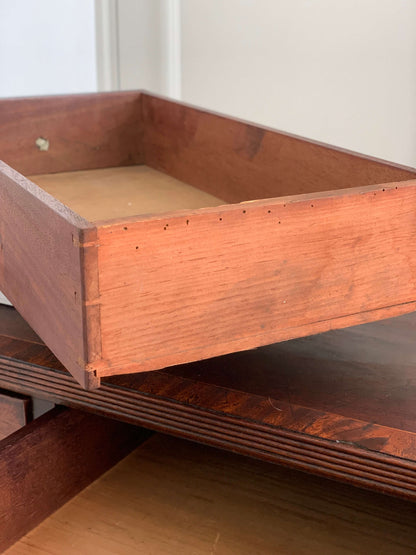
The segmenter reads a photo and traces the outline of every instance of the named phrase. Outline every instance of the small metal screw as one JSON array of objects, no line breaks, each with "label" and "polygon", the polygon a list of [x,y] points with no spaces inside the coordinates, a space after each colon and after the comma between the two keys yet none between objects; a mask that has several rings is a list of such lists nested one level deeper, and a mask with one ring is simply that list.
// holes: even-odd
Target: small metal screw
[{"label": "small metal screw", "polygon": [[48,151],[50,145],[49,140],[42,137],[38,137],[35,142],[36,146],[38,147],[39,151]]}]

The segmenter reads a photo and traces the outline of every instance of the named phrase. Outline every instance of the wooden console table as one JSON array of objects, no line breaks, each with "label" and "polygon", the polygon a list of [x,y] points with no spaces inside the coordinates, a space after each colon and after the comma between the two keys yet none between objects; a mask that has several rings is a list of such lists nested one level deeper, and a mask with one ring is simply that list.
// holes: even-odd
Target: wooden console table
[{"label": "wooden console table", "polygon": [[414,338],[416,327],[416,315],[412,314],[389,320],[301,339],[155,372],[106,378],[99,390],[87,391],[81,388],[13,309],[2,306],[0,310],[0,388],[49,400],[55,403],[204,443],[408,499],[415,499],[416,493],[416,385]]}]

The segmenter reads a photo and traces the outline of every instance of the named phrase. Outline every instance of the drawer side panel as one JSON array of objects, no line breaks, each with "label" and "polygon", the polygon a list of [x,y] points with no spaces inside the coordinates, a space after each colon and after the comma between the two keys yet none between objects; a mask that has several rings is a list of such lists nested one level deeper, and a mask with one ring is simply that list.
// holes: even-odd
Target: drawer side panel
[{"label": "drawer side panel", "polygon": [[98,228],[102,347],[102,363],[96,368],[99,375],[150,370],[334,329],[362,323],[416,310],[416,248],[414,238],[416,231],[416,181],[365,188],[247,203],[138,222],[130,222]]},{"label": "drawer side panel", "polygon": [[84,336],[84,318],[83,295],[79,241],[80,228],[88,224],[22,176],[4,164],[0,162],[0,288],[6,295],[24,318],[78,381],[85,384],[86,376],[85,370],[86,352]]}]

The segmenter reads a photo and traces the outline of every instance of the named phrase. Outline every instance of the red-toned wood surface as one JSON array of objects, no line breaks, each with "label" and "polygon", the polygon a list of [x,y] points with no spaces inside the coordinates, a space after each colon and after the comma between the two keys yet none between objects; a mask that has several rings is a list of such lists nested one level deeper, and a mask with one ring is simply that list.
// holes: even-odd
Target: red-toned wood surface
[{"label": "red-toned wood surface", "polygon": [[[416,193],[413,171],[138,92],[133,92],[0,101],[0,156],[22,172],[30,174],[123,165],[143,162],[232,202],[272,196],[277,198],[191,211],[134,217],[94,227],[7,166],[0,165],[0,287],[38,334],[83,387],[97,387],[101,376],[150,370],[255,347],[300,336],[394,316],[416,309],[414,235],[416,219],[411,208]],[[37,134],[50,141],[47,151],[39,150],[35,144]]]},{"label": "red-toned wood surface", "polygon": [[31,401],[29,397],[16,394],[0,390],[0,441],[27,424],[31,417]]},{"label": "red-toned wood surface", "polygon": [[89,228],[89,224],[8,166],[0,161],[0,288],[33,328],[59,357],[62,362],[80,382],[86,386],[96,378],[85,371],[85,365],[89,355],[88,344],[85,340],[84,320],[87,309],[84,299],[83,277],[85,272],[79,246],[82,228]]},{"label": "red-toned wood surface", "polygon": [[149,434],[145,431],[111,420],[63,408],[56,408],[0,442],[0,551],[7,548],[130,452]]},{"label": "red-toned wood surface", "polygon": [[209,192],[229,202],[238,202],[256,199],[361,186],[415,178],[415,170],[394,165],[291,135],[180,103],[176,103],[148,94],[142,94],[144,133],[144,148],[146,164]]},{"label": "red-toned wood surface", "polygon": [[158,217],[139,222],[130,219],[122,224],[104,225],[97,229],[101,327],[102,361],[90,365],[99,376],[150,370],[219,355],[409,312],[416,309],[416,248],[412,239],[416,232],[416,215],[413,207],[416,200],[416,180],[403,184],[393,184],[294,197],[207,209],[192,213]]},{"label": "red-toned wood surface", "polygon": [[[70,95],[12,99],[1,99],[0,104],[0,159],[21,173],[26,175],[136,164],[142,163],[140,97],[140,92],[119,92],[115,93]],[[40,151],[35,142],[40,137],[49,140],[49,147],[47,151]]]},{"label": "red-toned wood surface", "polygon": [[[416,396],[414,335],[416,315],[411,314],[390,320],[286,342],[243,353],[239,353],[155,372],[106,378],[97,391],[84,391],[78,386],[45,346],[16,337],[0,336],[0,386],[71,406],[219,447],[398,496],[416,499]],[[13,310],[4,307],[9,319],[21,319]]]}]

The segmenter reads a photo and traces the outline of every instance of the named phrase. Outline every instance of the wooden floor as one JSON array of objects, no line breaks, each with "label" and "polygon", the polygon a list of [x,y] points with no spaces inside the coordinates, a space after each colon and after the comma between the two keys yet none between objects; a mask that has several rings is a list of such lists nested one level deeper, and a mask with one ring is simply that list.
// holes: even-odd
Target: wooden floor
[{"label": "wooden floor", "polygon": [[269,464],[162,435],[154,435],[133,453],[6,552],[10,555],[27,554],[85,555],[116,554],[176,555],[223,554],[274,554],[383,554],[394,555],[416,553],[416,505],[350,487]]}]

